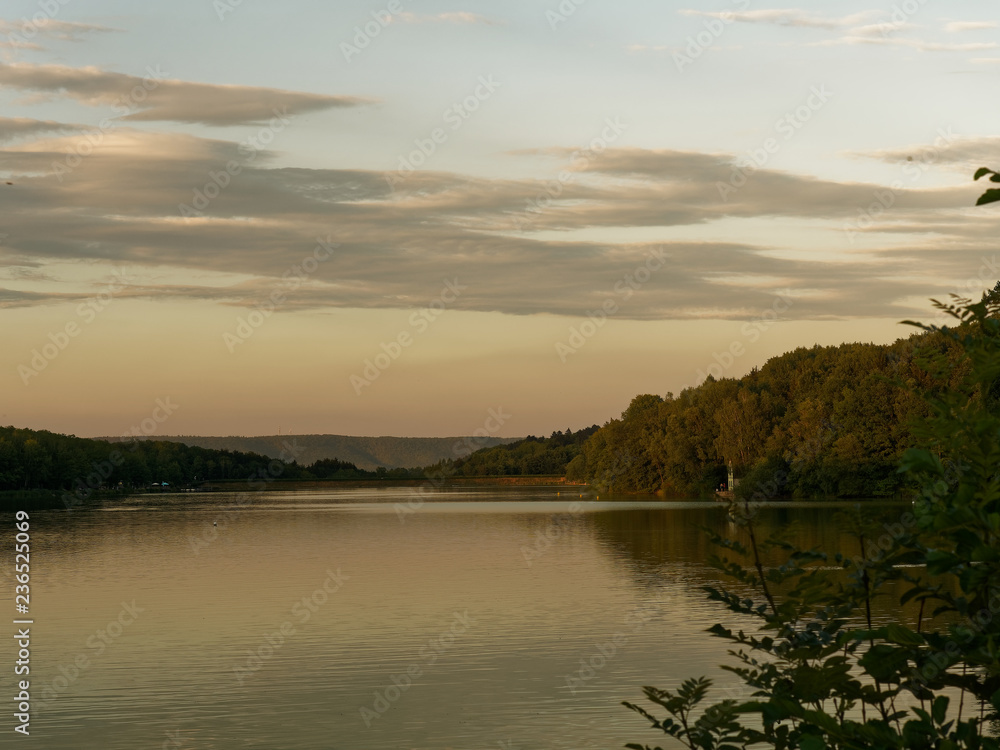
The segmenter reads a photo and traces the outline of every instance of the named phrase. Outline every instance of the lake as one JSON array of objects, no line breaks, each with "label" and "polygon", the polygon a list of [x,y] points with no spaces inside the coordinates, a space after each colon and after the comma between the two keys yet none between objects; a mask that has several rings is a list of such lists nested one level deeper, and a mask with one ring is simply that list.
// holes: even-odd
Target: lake
[{"label": "lake", "polygon": [[[711,548],[699,526],[729,529],[723,506],[709,502],[596,501],[564,488],[474,488],[419,494],[415,488],[350,489],[320,492],[136,496],[88,511],[31,513],[31,640],[32,746],[49,750],[224,749],[234,748],[463,750],[620,748],[627,742],[665,742],[620,701],[643,703],[641,685],[674,688],[686,676],[715,676],[720,698],[738,682],[716,666],[726,660],[725,643],[702,632],[716,621],[733,621],[698,588],[720,579],[705,562]],[[802,545],[855,552],[835,513],[850,504],[783,503],[761,509],[758,521],[767,533],[796,523],[792,537]],[[4,563],[12,559],[13,516],[5,513]],[[3,587],[4,606],[13,613],[12,585]],[[16,658],[8,644],[5,665]]]}]

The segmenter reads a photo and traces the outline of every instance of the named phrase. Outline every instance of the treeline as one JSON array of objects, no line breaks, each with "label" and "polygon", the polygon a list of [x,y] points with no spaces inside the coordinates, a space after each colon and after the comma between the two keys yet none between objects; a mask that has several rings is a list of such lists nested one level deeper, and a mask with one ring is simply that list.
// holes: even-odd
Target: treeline
[{"label": "treeline", "polygon": [[173,487],[193,486],[216,481],[297,480],[404,479],[424,476],[422,470],[392,469],[363,470],[352,463],[335,459],[319,460],[307,466],[300,465],[291,453],[274,459],[254,453],[200,448],[167,441],[110,442],[11,427],[0,427],[0,491],[38,489],[79,492],[119,488],[134,490],[165,483]]},{"label": "treeline", "polygon": [[[939,334],[917,334],[889,345],[862,344],[801,348],[774,358],[742,378],[709,379],[674,396],[638,395],[619,418],[575,432],[568,430],[474,451],[471,443],[468,455],[422,468],[365,470],[350,462],[333,458],[300,465],[292,453],[275,459],[254,453],[196,447],[169,441],[108,442],[9,427],[0,429],[0,490],[40,489],[86,493],[95,489],[139,489],[166,482],[172,487],[196,486],[206,482],[233,481],[419,479],[429,476],[490,477],[564,475],[571,481],[586,481],[601,490],[656,493],[677,497],[709,495],[725,481],[730,463],[741,482],[738,492],[767,497],[790,496],[860,497],[893,495],[905,488],[897,468],[902,452],[914,442],[909,428],[914,418],[924,417],[925,401],[914,396],[913,385],[948,388],[962,373],[953,366],[960,354],[953,342]],[[943,376],[934,383],[917,363],[936,358]]]},{"label": "treeline", "polygon": [[20,428],[0,427],[0,491],[44,490],[71,493],[80,500],[99,490],[131,490],[195,487],[214,482],[253,483],[296,480],[403,480],[445,475],[472,477],[539,475],[564,475],[568,464],[581,453],[583,442],[599,429],[595,426],[576,432],[555,432],[548,438],[529,437],[507,445],[484,448],[456,460],[443,462],[429,467],[364,470],[353,463],[335,458],[321,459],[305,466],[297,462],[294,442],[275,459],[255,453],[197,447],[171,441],[144,440],[125,442],[111,442]]},{"label": "treeline", "polygon": [[924,413],[926,403],[915,396],[910,387],[918,383],[947,389],[949,382],[927,383],[928,375],[915,365],[919,358],[937,358],[953,380],[959,374],[947,365],[958,359],[958,349],[939,334],[918,334],[890,345],[852,344],[798,349],[774,358],[740,379],[708,379],[698,387],[686,389],[677,396],[639,395],[619,418],[606,423],[583,447],[582,457],[570,467],[598,488],[632,492],[657,492],[667,496],[704,496],[719,488],[731,463],[740,482],[737,492],[766,497],[795,496],[863,497],[891,495],[903,489],[904,478],[896,470],[903,451],[912,444],[911,419]]},{"label": "treeline", "polygon": [[575,432],[569,429],[564,432],[554,431],[549,438],[529,436],[521,440],[499,446],[483,448],[461,458],[445,461],[427,469],[428,475],[435,476],[443,472],[448,476],[483,477],[567,475],[568,466],[582,454],[584,442],[599,430],[598,424]]}]

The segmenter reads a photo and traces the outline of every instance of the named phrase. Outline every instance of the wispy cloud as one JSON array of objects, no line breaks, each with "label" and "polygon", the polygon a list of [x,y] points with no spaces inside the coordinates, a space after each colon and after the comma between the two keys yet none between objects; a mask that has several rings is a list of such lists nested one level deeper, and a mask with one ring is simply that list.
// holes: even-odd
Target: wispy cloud
[{"label": "wispy cloud", "polygon": [[959,32],[993,29],[998,27],[997,22],[989,21],[956,21],[947,23],[944,28],[948,32],[954,33]]},{"label": "wispy cloud", "polygon": [[[934,42],[916,38],[898,37],[887,34],[883,35],[869,34],[861,35],[852,33],[839,38],[810,43],[814,46],[865,45],[912,48],[922,52],[966,52],[996,49],[999,45],[994,42],[960,43],[952,43]],[[897,28],[892,26],[892,31]]]},{"label": "wispy cloud", "polygon": [[655,52],[657,53],[668,52],[676,50],[678,48],[664,45],[655,45],[634,44],[626,46],[626,51],[632,53]]},{"label": "wispy cloud", "polygon": [[502,22],[482,15],[469,12],[446,12],[434,15],[426,15],[404,12],[397,16],[402,22],[415,24],[430,23],[444,23],[464,25],[490,25],[494,26],[503,25]]},{"label": "wispy cloud", "polygon": [[[654,53],[658,54],[678,52],[684,52],[684,46],[657,45],[635,44],[631,44],[624,47],[627,52],[638,54],[645,53]],[[706,48],[706,51],[714,52],[739,50],[743,49],[743,45],[724,45],[716,44]]]},{"label": "wispy cloud", "polygon": [[913,24],[902,22],[894,22],[890,23],[874,23],[852,28],[849,31],[848,37],[862,37],[869,38],[871,37],[884,38],[891,34],[897,33],[903,31],[910,31],[917,27]]},{"label": "wispy cloud", "polygon": [[30,21],[24,20],[20,22],[0,19],[0,49],[15,50],[40,50],[45,48],[38,40],[43,39],[58,41],[81,41],[90,35],[98,33],[119,32],[120,29],[94,24],[64,21],[44,17],[39,19]]},{"label": "wispy cloud", "polygon": [[47,121],[43,121],[27,118],[14,118],[0,117],[0,143],[4,143],[21,138],[35,136],[43,133],[83,131],[86,126]]},{"label": "wispy cloud", "polygon": [[[787,27],[820,29],[841,32],[839,37],[819,41],[807,42],[805,46],[873,45],[910,48],[925,52],[966,52],[998,48],[998,44],[991,42],[963,43],[949,43],[897,36],[901,32],[914,30],[917,26],[905,21],[876,21],[888,15],[883,11],[866,11],[838,17],[820,15],[801,9],[765,9],[737,12],[681,9],[681,15],[711,18],[730,23],[767,24]],[[992,28],[998,25],[993,22],[950,22],[945,27],[946,31],[953,32]]]},{"label": "wispy cloud", "polygon": [[737,12],[714,12],[689,9],[683,9],[679,11],[682,15],[706,17],[741,23],[766,24],[794,27],[833,29],[853,27],[877,15],[878,11],[865,11],[841,17],[822,16],[800,9],[765,9]]},{"label": "wispy cloud", "polygon": [[111,106],[127,100],[131,91],[145,83],[148,93],[138,109],[122,119],[138,121],[172,121],[220,126],[261,123],[275,117],[275,112],[292,115],[341,107],[352,107],[368,104],[371,100],[358,97],[304,93],[260,87],[207,84],[162,78],[146,78],[108,71],[93,67],[75,68],[57,65],[0,64],[0,85],[49,97],[65,96],[90,106]]},{"label": "wispy cloud", "polygon": [[952,137],[947,148],[916,144],[904,147],[867,151],[850,151],[847,155],[857,157],[868,158],[891,163],[899,163],[907,161],[918,160],[925,163],[934,163],[953,166],[969,175],[974,168],[993,162],[1000,151],[1000,136],[972,138]]}]

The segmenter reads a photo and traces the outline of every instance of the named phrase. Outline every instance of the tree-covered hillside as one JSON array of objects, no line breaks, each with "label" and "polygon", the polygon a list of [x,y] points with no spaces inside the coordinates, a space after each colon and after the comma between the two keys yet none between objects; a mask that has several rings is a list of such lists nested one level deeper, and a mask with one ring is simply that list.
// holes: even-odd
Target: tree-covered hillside
[{"label": "tree-covered hillside", "polygon": [[910,420],[926,408],[905,385],[926,382],[926,374],[915,366],[916,357],[925,355],[956,356],[955,348],[943,336],[922,334],[887,345],[863,344],[801,348],[774,358],[742,378],[716,380],[710,377],[702,385],[684,390],[679,396],[638,395],[619,419],[612,419],[585,444],[579,469],[594,486],[624,491],[650,491],[676,496],[706,495],[726,480],[726,465],[731,462],[741,480],[740,490],[770,497],[782,495],[851,497],[892,494],[903,487],[896,468],[903,451],[911,444]]},{"label": "tree-covered hillside", "polygon": [[584,442],[600,428],[596,425],[574,432],[570,429],[553,432],[549,438],[531,436],[505,445],[483,448],[461,458],[443,462],[428,469],[429,472],[445,470],[450,476],[485,477],[556,475],[582,479],[582,474],[575,477],[573,471],[567,468],[581,453]]},{"label": "tree-covered hillside", "polygon": [[[477,447],[488,447],[510,442],[510,438],[486,437],[447,437],[443,438],[381,437],[329,435],[274,435],[252,437],[184,436],[154,437],[137,439],[176,442],[208,449],[256,454],[278,459],[289,442],[297,445],[297,459],[300,464],[309,465],[324,459],[335,459],[348,462],[361,469],[374,471],[381,467],[389,469],[427,466],[454,456],[456,445],[465,445],[470,442]],[[116,443],[122,438],[108,437],[102,438]]]},{"label": "tree-covered hillside", "polygon": [[422,476],[422,471],[401,469],[366,471],[349,462],[332,459],[317,461],[305,467],[298,461],[300,448],[290,439],[275,458],[252,453],[208,449],[175,442],[149,440],[112,443],[41,431],[0,426],[0,490],[42,489],[86,493],[102,488],[136,489],[166,482],[171,486],[195,485],[208,481],[256,481],[333,479],[406,478]]},{"label": "tree-covered hillside", "polygon": [[[343,480],[416,479],[442,475],[464,477],[564,474],[567,464],[580,453],[582,442],[599,428],[595,425],[587,430],[556,432],[549,438],[530,437],[507,445],[486,447],[459,459],[422,467],[366,470],[349,461],[329,457],[304,464],[301,457],[309,453],[295,438],[289,437],[268,456],[250,452],[211,449],[165,440],[144,440],[112,442],[11,427],[0,427],[0,491],[45,490],[71,493],[79,500],[101,489],[139,489],[166,484],[174,488],[224,481],[259,483],[293,480]],[[478,444],[495,441],[471,437],[462,445],[469,452]],[[454,454],[455,442],[448,445]]]}]

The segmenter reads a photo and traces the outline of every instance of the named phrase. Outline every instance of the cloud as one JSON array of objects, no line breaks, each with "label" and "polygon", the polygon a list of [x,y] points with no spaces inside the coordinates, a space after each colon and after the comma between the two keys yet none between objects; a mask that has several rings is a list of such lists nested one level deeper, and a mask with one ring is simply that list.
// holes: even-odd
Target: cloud
[{"label": "cloud", "polygon": [[[273,155],[259,151],[251,162],[229,141],[120,128],[110,133],[72,172],[56,177],[51,167],[78,139],[62,134],[0,149],[0,169],[16,184],[1,187],[7,236],[0,245],[0,266],[22,266],[30,258],[42,275],[67,262],[101,262],[125,267],[136,280],[122,295],[147,299],[176,298],[247,307],[263,302],[288,271],[311,255],[319,237],[338,246],[299,289],[288,293],[284,309],[405,308],[428,304],[447,277],[469,287],[456,304],[457,309],[508,313],[584,315],[614,293],[614,284],[660,250],[669,256],[668,264],[622,306],[619,317],[643,320],[709,317],[739,319],[769,306],[778,288],[819,290],[796,301],[795,315],[804,319],[903,314],[892,302],[908,296],[925,296],[941,279],[898,273],[899,264],[919,253],[932,259],[924,267],[938,270],[977,257],[991,248],[1000,222],[985,212],[958,220],[955,212],[974,203],[977,186],[900,191],[889,215],[868,230],[906,236],[905,248],[837,262],[803,249],[794,258],[782,257],[766,242],[736,241],[718,228],[736,221],[814,222],[838,234],[884,186],[828,180],[770,169],[753,170],[743,187],[722,201],[717,184],[732,179],[736,154],[614,148],[581,162],[567,146],[530,152],[531,157],[574,171],[542,208],[526,212],[526,201],[550,194],[550,182],[536,179],[490,179],[445,172],[418,171],[391,189],[382,171],[275,167]],[[0,306],[26,306],[65,301],[74,283],[64,280],[55,296],[22,277],[18,291],[0,293]],[[230,159],[240,162],[240,172],[204,206],[202,218],[183,218],[180,211]],[[663,243],[596,240],[593,231],[663,233]],[[159,283],[163,267],[199,275],[199,284]],[[704,241],[669,239],[672,230],[698,226]],[[95,292],[87,286],[74,293],[82,300]]]},{"label": "cloud", "polygon": [[[114,106],[117,114],[126,113],[125,120],[144,121],[172,121],[219,126],[263,123],[275,117],[276,113],[294,115],[334,108],[362,106],[372,101],[357,97],[324,95],[256,87],[197,83],[170,79],[158,68],[148,70],[146,78],[103,70],[93,67],[75,68],[57,65],[0,64],[0,85],[45,96],[66,96],[89,106]],[[137,110],[127,114],[134,106]]]},{"label": "cloud", "polygon": [[17,22],[0,19],[0,49],[17,50],[38,50],[45,49],[40,40],[70,41],[74,42],[81,41],[91,34],[117,32],[122,30],[101,25],[76,22],[60,21],[49,17],[36,20],[24,20]]},{"label": "cloud", "polygon": [[871,151],[860,151],[848,152],[852,156],[874,159],[890,163],[899,163],[914,161],[954,166],[964,172],[968,172],[971,165],[975,165],[972,169],[998,160],[997,156],[1000,152],[1000,136],[980,137],[976,138],[955,136],[951,133],[947,143],[940,142],[935,145],[913,145],[904,147]]},{"label": "cloud", "polygon": [[713,18],[728,22],[776,25],[794,27],[836,29],[855,26],[876,15],[876,11],[865,11],[838,18],[818,15],[799,9],[765,9],[737,12],[724,11],[714,12],[689,9],[683,9],[679,11],[682,15]]},{"label": "cloud", "polygon": [[883,39],[894,33],[911,30],[917,27],[913,24],[903,22],[893,22],[891,23],[876,23],[852,28],[847,36],[850,38],[878,38]]},{"label": "cloud", "polygon": [[1000,58],[974,58],[970,61],[976,64],[985,64],[989,65],[996,64],[1000,64]]},{"label": "cloud", "polygon": [[[847,32],[837,38],[808,43],[807,46],[860,45],[879,45],[911,48],[924,52],[966,52],[998,48],[996,43],[989,42],[971,43],[950,43],[927,41],[922,39],[892,36],[900,32],[914,29],[915,25],[904,22],[866,22],[878,17],[886,17],[883,11],[865,11],[839,17],[822,16],[800,9],[766,9],[738,12],[723,11],[717,12],[684,9],[679,11],[682,15],[712,18],[728,23],[768,24],[789,27],[822,29]],[[996,27],[992,22],[954,22],[946,25],[947,31],[963,31]]]},{"label": "cloud", "polygon": [[40,293],[15,290],[0,287],[0,309],[31,306],[39,304],[51,304],[57,302],[71,302],[86,299],[85,295],[64,294]]},{"label": "cloud", "polygon": [[836,39],[811,43],[814,46],[855,45],[876,45],[912,48],[924,52],[963,52],[996,49],[999,44],[992,42],[970,43],[953,43],[931,42],[920,39],[889,36],[888,32],[896,30],[896,25],[887,25],[887,34],[880,36],[873,34],[849,34]]},{"label": "cloud", "polygon": [[85,126],[62,123],[51,121],[41,121],[28,118],[14,118],[0,117],[0,143],[6,143],[21,138],[35,136],[43,133],[80,131],[85,130]]},{"label": "cloud", "polygon": [[678,48],[664,45],[655,45],[631,44],[626,47],[626,51],[635,53],[646,52],[667,52]]},{"label": "cloud", "polygon": [[944,28],[948,32],[953,33],[991,29],[998,28],[997,22],[989,21],[975,21],[967,22],[957,21],[947,23]]},{"label": "cloud", "polygon": [[[627,52],[638,54],[645,53],[662,54],[676,52],[684,52],[685,48],[681,46],[632,44],[625,47]],[[744,48],[740,45],[722,45],[716,44],[706,48],[706,51],[714,52],[740,50]]]},{"label": "cloud", "polygon": [[503,25],[502,22],[478,14],[467,12],[447,12],[434,15],[423,15],[406,12],[398,14],[397,18],[405,23],[417,24],[428,23],[444,23],[464,25],[489,25],[494,26]]}]

